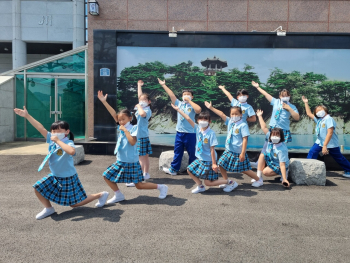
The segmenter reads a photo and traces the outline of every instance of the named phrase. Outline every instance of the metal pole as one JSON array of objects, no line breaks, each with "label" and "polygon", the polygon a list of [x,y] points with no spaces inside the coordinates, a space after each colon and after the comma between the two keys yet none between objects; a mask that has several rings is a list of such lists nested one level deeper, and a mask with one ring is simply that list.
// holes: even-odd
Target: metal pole
[{"label": "metal pole", "polygon": [[[24,72],[24,105],[27,109],[27,74],[25,69]],[[24,140],[28,139],[27,138],[27,122],[25,118],[24,119]]]},{"label": "metal pole", "polygon": [[89,51],[85,50],[85,117],[85,141],[88,141],[89,137],[88,131],[89,125],[88,107],[89,102],[88,93],[88,52]]}]

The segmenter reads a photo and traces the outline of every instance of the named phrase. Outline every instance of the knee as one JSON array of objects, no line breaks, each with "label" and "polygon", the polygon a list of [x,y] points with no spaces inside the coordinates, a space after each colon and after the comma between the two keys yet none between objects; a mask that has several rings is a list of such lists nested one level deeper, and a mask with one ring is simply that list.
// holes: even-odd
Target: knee
[{"label": "knee", "polygon": [[77,207],[77,205],[70,205],[71,208],[73,208]]},{"label": "knee", "polygon": [[266,176],[270,176],[271,174],[272,173],[268,170],[270,169],[267,169],[267,167],[263,169],[262,173]]}]

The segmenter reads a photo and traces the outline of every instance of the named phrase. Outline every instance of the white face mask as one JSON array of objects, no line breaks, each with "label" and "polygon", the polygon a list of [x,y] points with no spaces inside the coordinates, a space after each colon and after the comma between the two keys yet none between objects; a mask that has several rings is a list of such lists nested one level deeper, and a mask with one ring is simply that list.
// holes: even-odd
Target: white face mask
[{"label": "white face mask", "polygon": [[183,95],[183,101],[185,101],[184,98],[188,98],[191,102],[192,99],[190,95]]},{"label": "white face mask", "polygon": [[208,121],[198,121],[198,125],[200,128],[204,128],[208,127],[209,123]]},{"label": "white face mask", "polygon": [[130,123],[130,121],[125,124],[122,126],[127,127]]},{"label": "white face mask", "polygon": [[53,133],[50,135],[55,136],[57,136],[59,140],[61,140],[65,138],[66,136],[66,134],[64,133]]},{"label": "white face mask", "polygon": [[241,118],[241,116],[233,116],[232,118],[231,116],[231,121],[234,122],[238,122]]},{"label": "white face mask", "polygon": [[280,137],[276,136],[271,136],[271,140],[273,144],[276,144],[280,142]]},{"label": "white face mask", "polygon": [[320,111],[316,113],[317,117],[323,118],[325,116],[326,112],[323,110]]},{"label": "white face mask", "polygon": [[281,97],[281,101],[284,102],[289,102],[290,98],[291,97]]},{"label": "white face mask", "polygon": [[148,103],[144,101],[140,101],[139,104],[141,107],[147,107],[148,105]]},{"label": "white face mask", "polygon": [[246,102],[248,97],[246,96],[240,96],[239,98],[238,96],[238,101],[242,103]]}]

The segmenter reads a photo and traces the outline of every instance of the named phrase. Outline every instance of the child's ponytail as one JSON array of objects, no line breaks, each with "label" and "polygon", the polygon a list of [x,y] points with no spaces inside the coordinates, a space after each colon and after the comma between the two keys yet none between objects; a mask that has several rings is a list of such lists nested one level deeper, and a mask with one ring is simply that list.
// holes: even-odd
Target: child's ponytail
[{"label": "child's ponytail", "polygon": [[74,134],[70,131],[69,135],[69,139],[72,141],[74,141]]},{"label": "child's ponytail", "polygon": [[133,125],[136,125],[137,123],[137,119],[134,112],[131,112],[132,119],[130,123]]}]

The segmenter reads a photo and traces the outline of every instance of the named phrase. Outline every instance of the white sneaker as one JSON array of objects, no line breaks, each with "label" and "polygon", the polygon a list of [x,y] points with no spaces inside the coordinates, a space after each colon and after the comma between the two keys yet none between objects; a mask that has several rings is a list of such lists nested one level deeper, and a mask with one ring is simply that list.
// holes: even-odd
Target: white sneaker
[{"label": "white sneaker", "polygon": [[135,187],[135,184],[133,183],[126,183],[126,186],[129,187]]},{"label": "white sneaker", "polygon": [[232,191],[239,186],[238,185],[236,182],[231,183],[233,184],[227,184],[227,186],[222,190],[226,192],[230,192]]},{"label": "white sneaker", "polygon": [[345,171],[343,175],[343,177],[350,178],[350,172],[346,171]]},{"label": "white sneaker", "polygon": [[168,190],[168,186],[164,185],[161,185],[160,189],[159,187],[160,194],[158,198],[161,199],[162,199],[166,198]]},{"label": "white sneaker", "polygon": [[98,198],[98,201],[95,205],[95,207],[103,207],[105,204],[109,195],[109,192],[104,191],[103,193],[102,191],[102,194],[100,198]]},{"label": "white sneaker", "polygon": [[150,179],[150,174],[149,173],[145,173],[144,176],[144,180],[146,180]]},{"label": "white sneaker", "polygon": [[[255,179],[251,179],[251,183],[253,183],[257,181]],[[261,176],[257,176],[259,177],[260,180],[261,178]]]},{"label": "white sneaker", "polygon": [[219,188],[223,189],[224,188],[228,185],[226,184],[222,184],[218,186],[220,187]]},{"label": "white sneaker", "polygon": [[251,167],[253,168],[257,168],[258,162],[250,162]]},{"label": "white sneaker", "polygon": [[36,219],[39,220],[49,216],[54,213],[55,213],[55,209],[52,207],[48,208],[44,208],[41,212],[36,215]]},{"label": "white sneaker", "polygon": [[261,179],[258,181],[256,181],[252,183],[252,186],[255,187],[259,187],[263,185],[263,181]]},{"label": "white sneaker", "polygon": [[191,191],[194,195],[195,194],[206,191],[206,189],[202,184],[202,187],[201,187],[197,185],[197,187]]},{"label": "white sneaker", "polygon": [[125,196],[120,192],[119,193],[114,195],[113,198],[109,199],[107,202],[107,204],[110,204],[118,202],[125,200]]},{"label": "white sneaker", "polygon": [[163,166],[163,171],[168,174],[173,175],[177,175],[177,173],[172,172],[168,169],[170,168],[164,168]]}]

